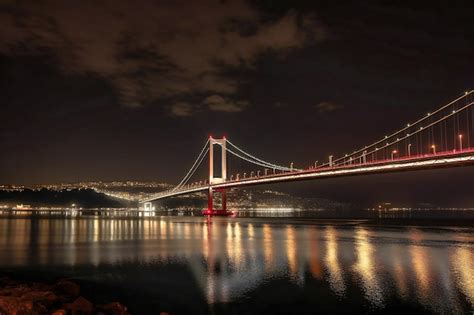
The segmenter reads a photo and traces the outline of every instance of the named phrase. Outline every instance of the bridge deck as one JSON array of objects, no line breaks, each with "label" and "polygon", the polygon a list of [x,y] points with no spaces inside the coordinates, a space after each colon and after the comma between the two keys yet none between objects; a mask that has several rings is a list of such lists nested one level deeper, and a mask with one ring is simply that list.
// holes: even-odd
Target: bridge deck
[{"label": "bridge deck", "polygon": [[215,189],[240,187],[294,181],[320,179],[347,176],[363,175],[418,170],[436,168],[441,168],[474,165],[474,148],[470,148],[462,151],[450,151],[424,155],[420,156],[405,157],[387,160],[382,160],[360,164],[355,163],[330,167],[323,167],[298,171],[267,175],[223,182],[218,184],[208,185],[193,186],[178,190],[162,192],[146,199],[140,201],[140,203],[148,202],[196,192],[206,191],[211,187]]}]

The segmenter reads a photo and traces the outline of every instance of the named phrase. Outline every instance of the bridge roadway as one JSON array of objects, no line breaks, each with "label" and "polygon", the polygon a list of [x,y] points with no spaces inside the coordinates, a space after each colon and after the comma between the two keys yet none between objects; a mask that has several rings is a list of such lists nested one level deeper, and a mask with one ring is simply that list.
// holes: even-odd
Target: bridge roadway
[{"label": "bridge roadway", "polygon": [[429,169],[454,167],[474,165],[474,147],[460,151],[452,151],[441,152],[434,154],[426,154],[421,156],[403,157],[400,158],[363,163],[355,163],[330,167],[323,167],[290,172],[281,173],[235,180],[228,180],[224,182],[210,185],[191,186],[179,190],[162,192],[140,201],[140,203],[150,202],[158,200],[197,192],[206,191],[211,187],[215,189],[242,187],[248,186],[286,182],[350,176],[375,174]]}]

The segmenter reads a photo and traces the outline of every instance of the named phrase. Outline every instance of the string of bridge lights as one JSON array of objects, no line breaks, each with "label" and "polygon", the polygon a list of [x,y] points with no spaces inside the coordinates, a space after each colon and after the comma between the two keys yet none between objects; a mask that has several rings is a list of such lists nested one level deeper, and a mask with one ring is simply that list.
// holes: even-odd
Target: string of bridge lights
[{"label": "string of bridge lights", "polygon": [[[388,142],[380,148],[376,147],[373,151],[363,153],[363,155],[359,156],[356,157],[356,159],[360,158],[364,156],[372,154],[387,147],[394,145],[413,136],[438,124],[444,121],[457,113],[461,112],[474,104],[474,103],[469,103],[469,104],[457,110],[426,126],[422,127],[411,133],[406,134],[405,136],[396,140],[392,142]],[[345,160],[349,157],[352,157],[358,153],[353,153],[353,154],[345,156],[334,161],[334,163],[337,163],[338,161]],[[372,147],[373,145],[369,146],[365,147],[367,148]]]},{"label": "string of bridge lights", "polygon": [[[453,109],[451,112],[435,121],[413,130],[418,125],[456,103],[474,92],[473,89],[463,95],[412,123],[401,129],[373,143],[353,152],[352,154],[346,154],[343,156],[327,163],[322,164],[316,168],[338,165],[337,163],[343,161],[346,163],[348,158],[352,160],[362,159],[370,155],[397,144],[426,130],[445,121],[449,118],[465,110],[474,105],[473,101],[457,109]],[[213,143],[220,146],[234,156],[255,165],[270,169],[286,172],[301,171],[303,170],[291,167],[287,167],[271,163],[261,159],[245,151],[226,139],[226,148],[222,143],[218,142]],[[200,153],[187,173],[183,178],[178,185],[174,187],[171,191],[176,191],[183,188],[201,165],[211,146],[209,146],[211,139],[208,139],[201,150]],[[405,132],[405,136],[398,137],[390,143],[386,141],[393,138]],[[375,148],[368,152],[368,148]],[[406,131],[412,130],[412,132],[406,132]],[[378,146],[382,143],[382,147]],[[463,136],[459,135],[460,139]]]},{"label": "string of bridge lights", "polygon": [[[466,97],[474,92],[474,90],[471,90],[463,95],[434,111],[429,113],[413,123],[408,123],[407,126],[373,143],[362,148],[357,150],[350,154],[346,154],[343,156],[332,161],[333,165],[341,161],[345,161],[349,158],[357,157],[354,159],[362,158],[365,156],[375,153],[380,150],[398,143],[431,127],[468,108],[474,104],[474,101],[458,109],[451,112],[437,121],[426,126],[423,126],[416,130],[411,133],[407,133],[406,135],[401,138],[398,138],[394,141],[390,143],[388,141],[385,145],[381,143],[402,133],[409,129],[413,129],[417,125],[428,119],[462,99]],[[365,152],[363,151],[380,144],[382,144],[382,147],[377,147],[373,150],[369,152]],[[328,163],[321,164],[319,167],[331,166],[329,161]],[[359,157],[355,155],[362,153]]]}]

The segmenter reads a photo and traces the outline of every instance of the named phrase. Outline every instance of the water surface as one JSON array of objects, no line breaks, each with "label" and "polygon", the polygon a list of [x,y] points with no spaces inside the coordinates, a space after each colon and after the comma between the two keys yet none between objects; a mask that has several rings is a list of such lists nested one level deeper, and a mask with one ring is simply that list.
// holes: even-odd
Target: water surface
[{"label": "water surface", "polygon": [[26,218],[0,218],[0,273],[22,278],[49,281],[62,277],[72,277],[82,286],[84,295],[94,301],[120,300],[135,314],[155,314],[159,311],[167,311],[174,314],[195,313],[314,313],[318,311],[376,313],[384,312],[443,313],[471,313],[474,302],[474,227],[384,226],[369,224],[363,220],[328,220],[277,218],[229,218],[173,217],[118,219],[93,217],[87,218]]}]

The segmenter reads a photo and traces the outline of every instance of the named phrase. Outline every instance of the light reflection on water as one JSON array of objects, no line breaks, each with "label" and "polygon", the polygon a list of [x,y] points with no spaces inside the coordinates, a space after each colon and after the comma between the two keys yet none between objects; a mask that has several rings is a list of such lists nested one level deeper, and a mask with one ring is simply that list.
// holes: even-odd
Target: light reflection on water
[{"label": "light reflection on water", "polygon": [[370,239],[371,236],[369,231],[363,227],[357,227],[355,231],[355,250],[357,259],[354,265],[354,270],[359,276],[361,285],[362,285],[365,297],[373,304],[379,306],[383,306],[384,300],[384,295],[378,279],[379,276],[382,272],[376,269],[375,250]]},{"label": "light reflection on water", "polygon": [[332,289],[337,295],[342,296],[345,294],[346,289],[344,280],[341,268],[339,263],[338,252],[338,247],[337,232],[335,228],[329,225],[326,229],[326,248],[325,246],[326,256],[325,260],[327,272],[329,273],[328,280]]},{"label": "light reflection on water", "polygon": [[0,219],[0,268],[42,265],[65,266],[116,264],[126,261],[151,264],[178,263],[188,266],[208,304],[233,302],[249,296],[259,286],[277,279],[284,279],[302,288],[312,281],[318,281],[320,287],[325,287],[341,302],[351,298],[349,292],[357,292],[369,307],[383,310],[391,301],[399,300],[418,305],[429,311],[440,313],[451,312],[469,312],[474,302],[474,229],[461,229],[376,227],[357,222],[341,224],[285,219],[219,218],[163,217],[161,218],[127,219],[82,218],[74,219],[19,218],[15,219]]}]

